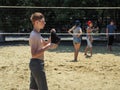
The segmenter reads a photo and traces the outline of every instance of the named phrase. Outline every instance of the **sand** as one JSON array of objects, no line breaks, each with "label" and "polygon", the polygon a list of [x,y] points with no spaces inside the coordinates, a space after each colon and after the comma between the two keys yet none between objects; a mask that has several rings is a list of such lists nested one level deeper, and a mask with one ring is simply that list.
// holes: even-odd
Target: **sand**
[{"label": "sand", "polygon": [[[94,46],[93,55],[92,57],[85,57],[83,52],[85,47],[81,46],[80,52],[78,58],[78,62],[71,62],[72,59],[73,61],[73,50],[74,50],[72,45],[61,45],[55,50],[50,50],[45,52],[45,68],[47,79],[49,90],[120,90],[120,50],[119,46],[114,46],[113,48],[113,52],[107,52],[105,46]],[[9,45],[5,46],[0,46],[0,90],[29,90],[29,80],[30,74],[29,67],[30,53],[30,49],[28,45]]]}]

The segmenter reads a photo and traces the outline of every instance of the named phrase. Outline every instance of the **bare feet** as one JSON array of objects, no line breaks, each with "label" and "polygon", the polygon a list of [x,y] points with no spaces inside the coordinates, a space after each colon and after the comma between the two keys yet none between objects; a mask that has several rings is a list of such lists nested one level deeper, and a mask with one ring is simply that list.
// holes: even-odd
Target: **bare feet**
[{"label": "bare feet", "polygon": [[79,62],[77,60],[73,60],[70,62]]}]

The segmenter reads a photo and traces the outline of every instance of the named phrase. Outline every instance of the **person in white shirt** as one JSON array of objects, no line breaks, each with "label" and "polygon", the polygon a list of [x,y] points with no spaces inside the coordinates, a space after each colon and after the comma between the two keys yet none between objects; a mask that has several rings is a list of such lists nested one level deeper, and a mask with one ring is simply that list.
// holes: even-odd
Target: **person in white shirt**
[{"label": "person in white shirt", "polygon": [[80,22],[81,21],[77,20],[76,19],[75,24],[72,28],[68,30],[68,33],[72,35],[73,37],[74,53],[74,60],[72,60],[76,62],[78,57],[79,49],[80,49],[81,41],[82,30],[80,26]]}]

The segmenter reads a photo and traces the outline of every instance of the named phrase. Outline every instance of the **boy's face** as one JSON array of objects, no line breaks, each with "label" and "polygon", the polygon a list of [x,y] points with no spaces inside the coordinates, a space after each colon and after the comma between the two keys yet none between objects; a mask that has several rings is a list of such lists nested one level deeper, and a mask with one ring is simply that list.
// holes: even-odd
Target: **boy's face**
[{"label": "boy's face", "polygon": [[35,23],[35,27],[39,29],[43,29],[45,27],[46,21],[45,23],[45,18],[40,19],[42,20],[36,20]]}]

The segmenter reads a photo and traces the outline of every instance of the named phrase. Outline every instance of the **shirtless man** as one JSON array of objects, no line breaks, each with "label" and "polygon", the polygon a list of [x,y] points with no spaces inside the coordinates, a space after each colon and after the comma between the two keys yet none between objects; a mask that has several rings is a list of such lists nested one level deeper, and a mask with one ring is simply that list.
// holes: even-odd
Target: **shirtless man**
[{"label": "shirtless man", "polygon": [[30,20],[31,18],[31,21],[33,25],[33,30],[30,35],[29,42],[31,49],[31,53],[32,57],[30,61],[29,67],[30,67],[31,74],[30,81],[30,90],[48,90],[47,82],[46,80],[46,76],[44,70],[44,51],[50,49],[48,48],[52,48],[52,49],[57,47],[57,44],[53,44],[51,43],[51,39],[50,37],[48,41],[46,41],[44,40],[40,33],[41,29],[43,29],[46,23],[45,22],[45,18],[43,14],[38,12],[36,12],[32,14]]}]

